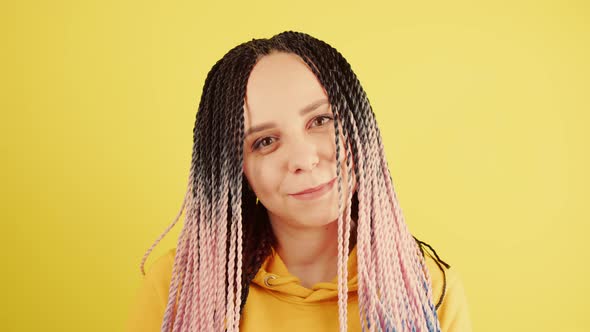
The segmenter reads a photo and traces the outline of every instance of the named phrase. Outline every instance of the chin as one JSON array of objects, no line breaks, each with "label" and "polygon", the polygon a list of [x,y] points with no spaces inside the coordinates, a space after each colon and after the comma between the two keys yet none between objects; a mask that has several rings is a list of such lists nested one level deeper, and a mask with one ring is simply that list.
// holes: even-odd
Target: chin
[{"label": "chin", "polygon": [[338,218],[337,207],[330,210],[324,207],[317,210],[313,209],[309,210],[309,209],[305,212],[298,212],[296,217],[292,219],[295,220],[297,224],[306,227],[320,227],[328,225],[334,222],[337,222]]}]

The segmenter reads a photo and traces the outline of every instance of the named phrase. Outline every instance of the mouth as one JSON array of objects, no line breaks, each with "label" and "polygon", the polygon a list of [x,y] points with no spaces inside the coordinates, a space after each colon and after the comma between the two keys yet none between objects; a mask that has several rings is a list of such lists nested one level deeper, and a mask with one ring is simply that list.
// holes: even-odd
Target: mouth
[{"label": "mouth", "polygon": [[319,198],[332,189],[336,179],[336,176],[335,178],[323,184],[316,187],[310,188],[300,192],[293,194],[289,194],[291,197],[302,200],[307,200]]}]

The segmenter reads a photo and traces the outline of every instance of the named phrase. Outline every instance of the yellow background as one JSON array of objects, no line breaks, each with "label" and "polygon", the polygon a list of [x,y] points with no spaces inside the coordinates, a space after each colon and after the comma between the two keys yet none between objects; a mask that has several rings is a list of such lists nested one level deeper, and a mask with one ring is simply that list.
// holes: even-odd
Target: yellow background
[{"label": "yellow background", "polygon": [[[381,1],[266,1],[157,1],[16,1],[1,4],[1,161],[2,279],[0,320],[4,331],[120,331],[141,277],[138,266],[145,251],[166,228],[180,209],[188,175],[194,120],[205,76],[214,63],[236,44],[291,29],[309,33],[335,46],[348,59],[367,91],[382,131],[396,190],[408,224],[417,237],[433,245],[442,258],[459,271],[467,291],[475,331],[588,331],[589,264],[588,237],[590,86],[590,11],[587,1]],[[176,243],[181,221],[150,256],[147,265]]]}]

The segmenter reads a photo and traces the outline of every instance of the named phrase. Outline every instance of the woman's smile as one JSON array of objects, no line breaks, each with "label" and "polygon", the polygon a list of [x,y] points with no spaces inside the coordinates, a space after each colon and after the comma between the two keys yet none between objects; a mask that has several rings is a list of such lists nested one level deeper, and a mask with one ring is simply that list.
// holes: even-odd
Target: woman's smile
[{"label": "woman's smile", "polygon": [[317,199],[323,196],[329,192],[333,189],[336,178],[332,179],[332,180],[325,184],[311,190],[306,190],[300,193],[294,194],[289,194],[289,196],[299,200],[312,200]]}]

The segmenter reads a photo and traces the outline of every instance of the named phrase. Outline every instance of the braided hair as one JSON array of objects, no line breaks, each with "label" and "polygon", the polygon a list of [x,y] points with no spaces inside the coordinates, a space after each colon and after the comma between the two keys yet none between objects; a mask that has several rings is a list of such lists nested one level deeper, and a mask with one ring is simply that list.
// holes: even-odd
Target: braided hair
[{"label": "braided hair", "polygon": [[[276,244],[266,209],[256,198],[243,172],[244,108],[247,81],[254,66],[260,58],[273,52],[285,52],[297,55],[305,62],[326,90],[334,117],[339,203],[338,234],[338,300],[340,331],[346,331],[348,294],[347,283],[347,261],[352,244],[356,244],[358,261],[358,291],[359,313],[363,330],[376,331],[440,331],[436,310],[433,304],[431,284],[420,242],[409,232],[400,209],[385,156],[380,132],[371,106],[364,90],[346,59],[332,46],[305,33],[286,31],[267,39],[252,39],[233,48],[217,61],[206,77],[193,131],[193,149],[187,190],[181,210],[173,222],[148,250],[142,260],[140,269],[144,273],[144,264],[151,251],[176,223],[182,212],[186,211],[184,226],[179,236],[169,290],[169,296],[161,327],[163,331],[239,331],[240,316],[247,299],[250,283]],[[345,169],[348,174],[348,183],[344,184],[340,171],[343,158],[339,143],[339,123],[348,145]],[[358,189],[352,194],[352,171],[356,174]],[[343,197],[343,185],[348,185],[350,195]]]}]

